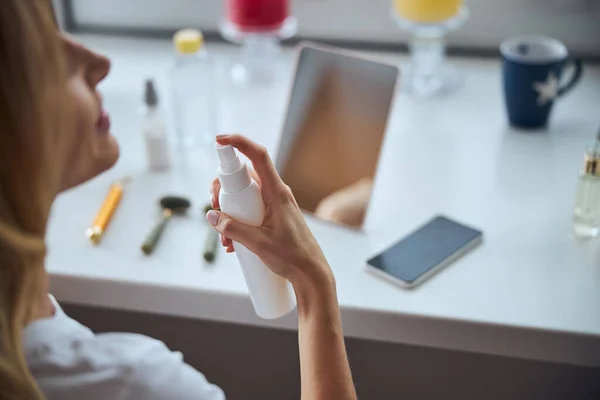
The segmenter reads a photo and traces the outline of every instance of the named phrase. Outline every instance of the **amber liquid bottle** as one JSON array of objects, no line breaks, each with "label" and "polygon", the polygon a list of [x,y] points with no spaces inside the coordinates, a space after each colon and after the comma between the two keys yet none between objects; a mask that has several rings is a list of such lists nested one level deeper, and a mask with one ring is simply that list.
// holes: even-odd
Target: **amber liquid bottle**
[{"label": "amber liquid bottle", "polygon": [[596,142],[586,153],[584,157],[584,166],[580,174],[576,194],[574,210],[574,228],[576,236],[584,238],[590,238],[600,236],[600,131],[599,133]]}]

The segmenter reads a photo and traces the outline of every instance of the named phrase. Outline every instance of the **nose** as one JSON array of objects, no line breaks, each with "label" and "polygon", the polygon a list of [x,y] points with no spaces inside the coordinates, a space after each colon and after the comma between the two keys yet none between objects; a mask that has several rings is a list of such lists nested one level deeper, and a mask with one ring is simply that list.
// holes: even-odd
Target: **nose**
[{"label": "nose", "polygon": [[106,57],[97,53],[90,51],[89,57],[89,61],[86,75],[86,79],[91,87],[96,87],[109,73],[111,64],[109,59]]}]

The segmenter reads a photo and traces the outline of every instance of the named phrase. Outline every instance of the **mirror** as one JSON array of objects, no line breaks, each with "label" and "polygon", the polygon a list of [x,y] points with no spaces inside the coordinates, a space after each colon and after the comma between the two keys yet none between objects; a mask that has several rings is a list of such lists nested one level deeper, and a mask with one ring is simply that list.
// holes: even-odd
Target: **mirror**
[{"label": "mirror", "polygon": [[311,45],[301,45],[298,54],[296,70],[276,161],[278,172],[293,191],[300,207],[320,218],[352,228],[361,228],[369,205],[380,152],[387,126],[388,117],[394,97],[398,72],[397,67],[358,57],[347,51]]}]

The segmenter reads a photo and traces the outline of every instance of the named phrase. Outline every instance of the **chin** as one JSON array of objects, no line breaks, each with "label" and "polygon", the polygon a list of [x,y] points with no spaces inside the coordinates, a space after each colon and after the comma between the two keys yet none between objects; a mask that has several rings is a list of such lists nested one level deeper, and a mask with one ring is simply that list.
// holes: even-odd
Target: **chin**
[{"label": "chin", "polygon": [[120,148],[114,136],[110,135],[108,139],[108,143],[106,147],[106,151],[104,153],[102,159],[99,164],[99,170],[98,174],[102,173],[111,168],[116,164],[119,159],[120,155]]},{"label": "chin", "polygon": [[64,179],[61,191],[65,191],[91,180],[95,178],[113,167],[118,161],[120,154],[119,146],[114,137],[110,136],[105,146],[102,146],[102,150],[93,155],[88,158],[81,158],[78,168],[70,168],[68,174]]},{"label": "chin", "polygon": [[95,158],[94,167],[90,171],[89,176],[84,180],[80,183],[83,183],[88,180],[90,180],[103,173],[115,166],[119,159],[120,155],[120,149],[114,137],[110,136],[109,141],[110,143],[106,146],[105,151],[102,152],[101,156]]}]

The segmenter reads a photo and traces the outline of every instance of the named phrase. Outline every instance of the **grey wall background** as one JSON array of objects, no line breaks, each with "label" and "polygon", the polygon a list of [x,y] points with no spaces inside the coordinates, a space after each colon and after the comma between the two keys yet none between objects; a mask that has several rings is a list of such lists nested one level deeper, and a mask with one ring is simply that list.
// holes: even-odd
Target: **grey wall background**
[{"label": "grey wall background", "polygon": [[[388,399],[534,400],[538,399],[585,400],[600,399],[600,369],[596,369],[420,347],[393,344],[354,339],[347,339],[348,350],[359,398],[371,400]],[[115,331],[141,333],[163,341],[172,349],[182,351],[187,362],[207,375],[209,379],[224,388],[229,400],[260,399],[300,399],[299,364],[296,333],[292,332],[187,319],[62,304],[68,314],[96,332]]]}]

